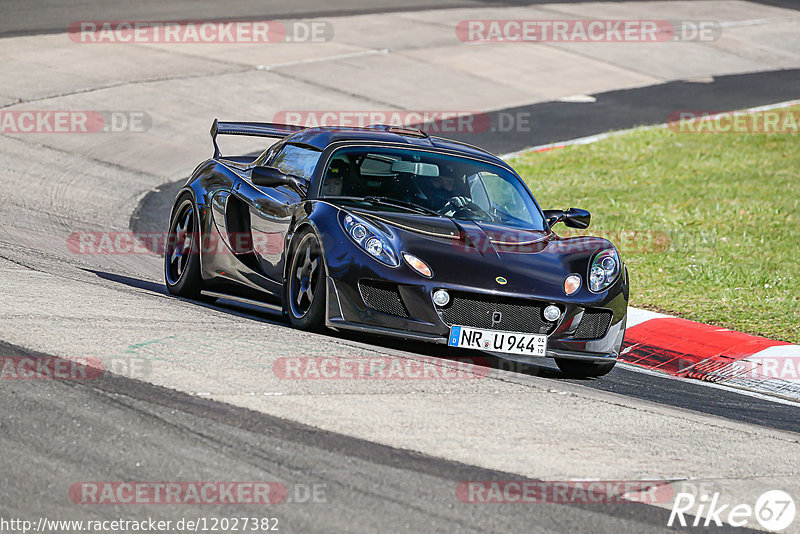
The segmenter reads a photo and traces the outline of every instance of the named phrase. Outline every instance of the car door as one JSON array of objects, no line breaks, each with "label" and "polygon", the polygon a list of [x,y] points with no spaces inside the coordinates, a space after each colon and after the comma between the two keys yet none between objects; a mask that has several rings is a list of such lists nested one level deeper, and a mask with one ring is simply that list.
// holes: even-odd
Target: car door
[{"label": "car door", "polygon": [[[300,192],[288,186],[266,187],[253,185],[248,175],[239,177],[234,184],[232,193],[248,209],[242,214],[228,217],[229,225],[238,227],[229,229],[229,233],[249,234],[249,244],[245,238],[244,247],[249,247],[256,260],[259,271],[268,279],[277,285],[275,291],[279,292],[283,277],[285,257],[285,238],[294,213],[297,207],[304,199]],[[310,179],[321,151],[302,145],[287,144],[279,148],[268,164],[277,168],[286,174],[290,174],[306,180]]]}]

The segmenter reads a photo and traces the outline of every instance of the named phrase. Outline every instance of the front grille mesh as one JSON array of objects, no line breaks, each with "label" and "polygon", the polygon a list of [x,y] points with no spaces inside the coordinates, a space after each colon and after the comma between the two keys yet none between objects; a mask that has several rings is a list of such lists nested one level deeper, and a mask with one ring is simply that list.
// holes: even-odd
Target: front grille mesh
[{"label": "front grille mesh", "polygon": [[397,286],[393,284],[366,280],[359,282],[359,288],[363,299],[366,305],[371,308],[380,312],[402,317],[408,317],[408,313],[403,303]]},{"label": "front grille mesh", "polygon": [[602,338],[607,333],[612,317],[612,312],[608,310],[604,310],[586,309],[573,338],[586,340]]},{"label": "front grille mesh", "polygon": [[450,326],[459,325],[477,328],[528,333],[549,334],[557,326],[555,322],[546,321],[543,316],[544,303],[525,299],[504,298],[465,293],[459,293],[451,292],[451,301],[446,307],[437,309],[443,321]]}]

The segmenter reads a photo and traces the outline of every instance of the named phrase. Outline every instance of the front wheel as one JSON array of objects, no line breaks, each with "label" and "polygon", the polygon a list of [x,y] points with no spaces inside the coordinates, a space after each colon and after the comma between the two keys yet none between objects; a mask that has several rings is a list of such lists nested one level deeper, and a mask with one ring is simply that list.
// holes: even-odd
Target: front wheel
[{"label": "front wheel", "polygon": [[188,195],[184,195],[177,205],[173,218],[170,223],[165,252],[165,279],[168,291],[174,295],[195,299],[201,298],[202,282],[200,267],[200,253],[199,222],[198,213],[192,198]]},{"label": "front wheel", "polygon": [[325,327],[324,320],[325,305],[326,301],[324,267],[320,245],[315,234],[310,230],[298,237],[298,244],[295,248],[291,260],[287,283],[285,285],[285,306],[291,325],[302,330],[317,331],[323,331]]},{"label": "front wheel", "polygon": [[565,374],[571,377],[581,378],[598,377],[608,374],[614,367],[617,361],[605,362],[591,362],[568,359],[556,358],[555,361],[560,370]]}]

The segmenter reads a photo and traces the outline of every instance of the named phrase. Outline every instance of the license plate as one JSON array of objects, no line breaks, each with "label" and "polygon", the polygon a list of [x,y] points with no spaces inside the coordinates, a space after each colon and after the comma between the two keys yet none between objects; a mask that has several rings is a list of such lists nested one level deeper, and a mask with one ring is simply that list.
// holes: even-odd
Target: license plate
[{"label": "license plate", "polygon": [[452,326],[448,342],[448,346],[515,354],[541,357],[545,356],[547,344],[547,335],[542,335],[478,329],[462,326]]}]

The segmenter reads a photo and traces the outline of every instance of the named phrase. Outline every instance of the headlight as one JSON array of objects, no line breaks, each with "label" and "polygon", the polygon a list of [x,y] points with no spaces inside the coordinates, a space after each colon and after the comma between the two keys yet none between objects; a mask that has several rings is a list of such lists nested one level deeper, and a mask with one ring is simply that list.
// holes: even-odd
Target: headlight
[{"label": "headlight", "polygon": [[356,224],[350,232],[352,236],[357,242],[361,243],[367,235],[368,232],[364,226],[360,224]]},{"label": "headlight", "polygon": [[370,237],[365,244],[365,248],[367,252],[376,257],[380,257],[383,251],[383,245],[380,239],[374,237]]},{"label": "headlight", "polygon": [[608,249],[596,255],[591,264],[589,271],[589,287],[592,292],[599,292],[610,286],[616,279],[621,271],[621,264],[616,249]]},{"label": "headlight", "polygon": [[351,239],[373,258],[383,263],[392,267],[396,267],[400,264],[398,257],[391,245],[385,233],[381,231],[374,225],[352,214],[345,214],[341,219],[345,231]]}]

